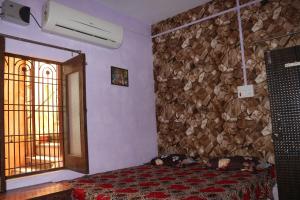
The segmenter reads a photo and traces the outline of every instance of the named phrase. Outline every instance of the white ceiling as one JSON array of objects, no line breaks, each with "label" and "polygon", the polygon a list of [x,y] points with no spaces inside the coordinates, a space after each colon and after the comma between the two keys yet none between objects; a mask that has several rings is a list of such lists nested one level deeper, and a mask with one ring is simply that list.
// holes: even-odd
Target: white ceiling
[{"label": "white ceiling", "polygon": [[100,2],[116,11],[126,15],[134,18],[142,22],[149,24],[153,24],[162,20],[176,15],[182,12],[190,9],[210,1],[211,0],[97,0]]}]

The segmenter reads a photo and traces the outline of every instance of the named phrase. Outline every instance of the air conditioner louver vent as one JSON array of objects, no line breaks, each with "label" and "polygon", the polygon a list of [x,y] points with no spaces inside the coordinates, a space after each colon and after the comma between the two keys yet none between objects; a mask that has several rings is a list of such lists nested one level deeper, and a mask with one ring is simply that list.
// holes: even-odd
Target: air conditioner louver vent
[{"label": "air conditioner louver vent", "polygon": [[62,28],[73,31],[86,35],[97,38],[103,40],[108,40],[114,43],[115,43],[117,42],[106,38],[95,35],[90,34],[82,31],[73,29],[68,27],[57,24],[56,25],[56,26]]}]

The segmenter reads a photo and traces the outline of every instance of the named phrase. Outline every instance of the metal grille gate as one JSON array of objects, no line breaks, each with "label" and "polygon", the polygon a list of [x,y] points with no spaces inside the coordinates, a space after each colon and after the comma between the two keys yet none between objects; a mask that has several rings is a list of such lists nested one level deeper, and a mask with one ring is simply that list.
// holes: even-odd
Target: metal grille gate
[{"label": "metal grille gate", "polygon": [[275,154],[277,177],[279,196],[281,200],[300,200],[300,66],[290,67],[285,67],[285,63],[292,63],[296,61],[300,61],[300,46],[288,48],[270,51],[265,54],[265,60],[267,67],[267,79],[270,98],[273,137],[275,150]]},{"label": "metal grille gate", "polygon": [[63,113],[61,93],[61,68],[59,63],[50,62],[23,56],[5,53],[4,76],[4,131],[5,153],[5,174],[8,178],[26,174],[30,174],[63,167],[63,136],[62,132],[63,118]]}]

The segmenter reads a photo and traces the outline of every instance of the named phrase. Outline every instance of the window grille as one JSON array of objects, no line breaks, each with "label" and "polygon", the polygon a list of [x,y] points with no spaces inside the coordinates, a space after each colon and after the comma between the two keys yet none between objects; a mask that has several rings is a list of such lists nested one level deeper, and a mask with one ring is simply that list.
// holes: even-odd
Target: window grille
[{"label": "window grille", "polygon": [[63,167],[63,118],[62,93],[61,65],[55,62],[42,60],[23,56],[5,53],[4,78],[4,131],[5,153],[5,174],[7,178],[57,169]]}]

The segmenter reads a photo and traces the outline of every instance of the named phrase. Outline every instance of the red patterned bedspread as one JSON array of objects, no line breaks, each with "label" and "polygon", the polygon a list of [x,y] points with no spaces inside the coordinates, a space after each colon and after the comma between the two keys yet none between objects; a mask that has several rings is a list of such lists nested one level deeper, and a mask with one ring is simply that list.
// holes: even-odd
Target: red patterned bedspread
[{"label": "red patterned bedspread", "polygon": [[163,166],[158,166],[145,165],[141,166],[92,175],[70,181],[73,188],[73,198],[80,200],[86,199],[105,200],[140,200],[145,199],[150,200],[154,199],[179,200],[243,200],[272,199],[272,189],[274,181],[270,174],[270,170],[266,170],[255,173],[236,171],[221,171],[204,169],[199,165],[188,166],[183,168],[179,168]]}]

